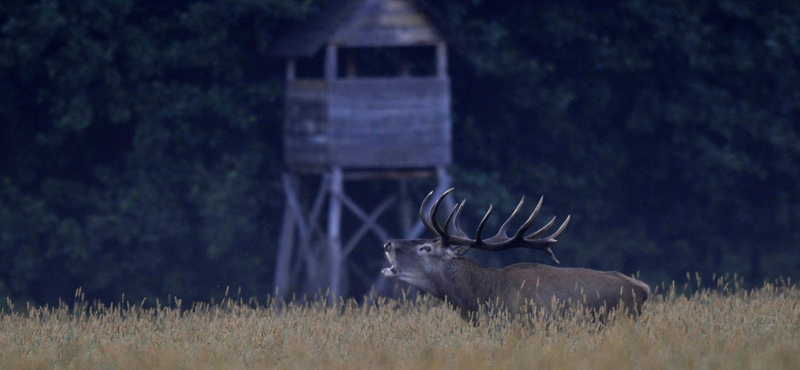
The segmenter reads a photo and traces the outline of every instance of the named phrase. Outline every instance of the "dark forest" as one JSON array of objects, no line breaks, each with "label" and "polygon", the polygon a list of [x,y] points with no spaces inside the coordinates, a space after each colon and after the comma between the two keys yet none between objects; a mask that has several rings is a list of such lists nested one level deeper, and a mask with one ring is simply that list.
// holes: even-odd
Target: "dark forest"
[{"label": "dark forest", "polygon": [[[752,286],[774,278],[800,278],[800,5],[794,1],[520,1],[444,0],[431,2],[459,39],[451,54],[454,163],[450,169],[458,197],[470,199],[464,222],[474,226],[490,203],[507,216],[521,196],[546,198],[544,213],[572,216],[570,228],[554,248],[563,265],[637,273],[649,284],[685,280],[688,273],[706,278],[734,273]],[[263,297],[273,291],[273,273],[283,200],[281,188],[284,63],[270,52],[281,32],[317,13],[327,0],[98,1],[8,0],[0,3],[0,296],[47,305],[71,297],[79,286],[91,299],[116,300],[122,295],[131,298],[178,296],[192,302],[224,294],[226,287],[241,288],[241,295]],[[362,244],[355,255],[377,274],[383,262],[379,240]],[[497,262],[550,261],[542,252],[505,252]],[[423,182],[414,193],[423,195],[431,189]]]}]

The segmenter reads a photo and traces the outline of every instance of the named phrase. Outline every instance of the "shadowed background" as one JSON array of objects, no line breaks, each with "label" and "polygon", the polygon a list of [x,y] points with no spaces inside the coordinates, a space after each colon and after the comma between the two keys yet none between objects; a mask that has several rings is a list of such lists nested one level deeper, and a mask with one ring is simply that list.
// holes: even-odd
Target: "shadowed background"
[{"label": "shadowed background", "polygon": [[[448,1],[431,1],[464,43],[451,57],[454,163],[451,170],[458,197],[468,197],[464,223],[474,226],[490,202],[507,216],[521,196],[547,196],[543,216],[572,214],[572,225],[554,248],[563,265],[636,272],[648,283],[685,279],[685,272],[740,274],[752,285],[780,276],[795,278],[800,267],[800,50],[800,8],[793,0],[744,5],[733,1],[673,1],[656,3],[635,1]],[[277,37],[291,25],[315,14],[326,1],[262,0],[157,2],[149,1],[10,1],[0,3],[0,296],[43,304],[71,297],[78,286],[91,297],[109,300],[176,295],[190,302],[224,294],[226,286],[241,287],[243,296],[265,296],[272,291],[272,276],[283,201],[280,185],[283,63],[269,55]],[[378,271],[383,263],[378,240],[354,252],[367,269]],[[495,264],[550,260],[542,252],[518,251],[491,257]],[[363,183],[368,194],[396,190],[379,183]],[[424,194],[431,188],[421,183],[414,194]],[[503,217],[497,216],[488,226],[495,229]]]}]

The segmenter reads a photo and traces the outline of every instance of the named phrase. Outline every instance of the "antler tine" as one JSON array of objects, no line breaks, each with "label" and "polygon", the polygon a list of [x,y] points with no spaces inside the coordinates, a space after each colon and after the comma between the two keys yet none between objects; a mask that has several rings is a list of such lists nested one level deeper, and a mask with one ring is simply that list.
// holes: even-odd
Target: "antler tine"
[{"label": "antler tine", "polygon": [[457,236],[463,238],[468,238],[467,234],[460,228],[460,217],[463,210],[464,204],[465,206],[466,199],[464,199],[460,204],[453,220],[453,228]]},{"label": "antler tine", "polygon": [[449,230],[449,225],[460,205],[456,204],[446,219],[443,228],[444,232],[443,235],[443,239],[447,241],[450,237]]},{"label": "antler tine", "polygon": [[523,235],[532,224],[534,220],[537,216],[541,208],[543,201],[543,195],[539,201],[537,205],[532,213],[526,221],[518,230],[512,239],[514,240],[518,240],[523,237]]},{"label": "antler tine", "polygon": [[552,239],[556,239],[563,233],[567,226],[570,220],[571,216],[572,215],[568,215],[564,222],[562,224],[557,230],[556,232],[549,237],[547,238]]},{"label": "antler tine", "polygon": [[558,242],[557,238],[564,232],[572,216],[568,215],[564,222],[560,226],[555,233],[545,238],[537,239],[532,239],[534,238],[548,229],[554,224],[555,217],[544,227],[535,233],[529,236],[524,238],[524,241],[530,245],[539,245],[534,247],[535,248],[545,251],[556,263],[560,264],[549,246]]},{"label": "antler tine", "polygon": [[524,196],[523,196],[517,207],[509,217],[503,224],[496,235],[486,240],[487,243],[491,243],[502,242],[508,240],[507,231],[511,223],[516,216],[520,211],[524,202]]},{"label": "antler tine", "polygon": [[556,257],[549,246],[543,249],[542,250],[548,254],[555,263],[560,264],[560,262]]},{"label": "antler tine", "polygon": [[482,236],[482,232],[486,222],[488,219],[492,211],[493,207],[494,206],[490,204],[490,206],[487,212],[479,224],[476,232],[475,243],[477,245],[483,244]]},{"label": "antler tine", "polygon": [[432,207],[429,214],[429,218],[432,225],[435,229],[440,237],[444,237],[445,233],[444,229],[439,225],[436,219],[436,214],[441,203],[444,198],[450,193],[454,190],[454,188],[450,188],[443,193],[435,202]]},{"label": "antler tine", "polygon": [[556,218],[555,215],[548,223],[541,228],[535,232],[523,238],[527,240],[532,240],[545,232],[551,228],[555,222]]},{"label": "antler tine", "polygon": [[427,195],[422,202],[419,213],[420,218],[422,222],[428,230],[437,236],[442,236],[438,232],[436,228],[432,225],[430,220],[426,218],[425,211],[425,206],[430,198],[434,192],[432,191],[427,194]]},{"label": "antler tine", "polygon": [[[568,216],[558,229],[551,235],[547,237],[536,239],[541,235],[551,228],[556,221],[555,217],[540,229],[527,236],[523,236],[534,220],[539,213],[543,202],[543,197],[541,197],[535,209],[524,223],[517,231],[513,237],[509,238],[506,234],[510,224],[515,216],[519,213],[524,201],[524,197],[520,202],[512,214],[501,227],[499,233],[488,240],[482,240],[481,236],[484,227],[493,208],[491,205],[479,225],[474,240],[456,237],[452,237],[450,242],[459,243],[463,243],[473,248],[494,251],[501,251],[516,248],[529,248],[541,250],[548,254],[555,263],[561,264],[552,251],[551,246],[558,242],[558,238],[565,230],[572,216]],[[462,205],[458,206],[454,210],[457,214],[463,206],[463,201]],[[449,222],[451,217],[447,217]]]}]

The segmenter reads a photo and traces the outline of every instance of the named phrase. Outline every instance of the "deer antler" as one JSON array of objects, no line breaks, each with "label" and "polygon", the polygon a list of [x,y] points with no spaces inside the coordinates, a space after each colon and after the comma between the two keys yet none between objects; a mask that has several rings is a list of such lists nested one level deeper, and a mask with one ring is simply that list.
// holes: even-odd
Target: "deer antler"
[{"label": "deer antler", "polygon": [[[524,202],[524,196],[514,211],[501,227],[496,235],[487,239],[482,239],[482,231],[492,211],[491,205],[478,226],[474,240],[470,239],[464,231],[459,226],[460,217],[466,200],[455,206],[448,216],[443,227],[438,224],[436,217],[439,207],[443,199],[455,189],[451,188],[443,193],[434,203],[426,219],[424,209],[433,192],[429,193],[423,201],[420,210],[420,218],[424,225],[433,233],[444,242],[450,245],[460,245],[472,248],[494,251],[499,251],[516,248],[528,248],[541,250],[547,253],[556,263],[560,263],[550,248],[554,244],[558,242],[558,238],[565,230],[570,220],[569,215],[555,233],[547,237],[537,238],[553,226],[555,222],[555,217],[540,229],[526,236],[523,235],[530,227],[541,208],[543,197],[541,197],[535,209],[525,222],[512,237],[508,237],[507,232],[511,223],[520,211]],[[454,235],[449,232],[451,221]]]}]

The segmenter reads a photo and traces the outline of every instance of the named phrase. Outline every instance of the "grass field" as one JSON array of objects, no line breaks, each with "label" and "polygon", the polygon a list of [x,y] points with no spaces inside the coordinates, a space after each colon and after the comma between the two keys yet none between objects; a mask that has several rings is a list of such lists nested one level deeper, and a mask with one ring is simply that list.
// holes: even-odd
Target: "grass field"
[{"label": "grass field", "polygon": [[333,309],[319,302],[284,306],[229,299],[220,304],[179,308],[180,302],[148,309],[129,304],[104,306],[78,303],[57,308],[13,308],[13,314],[6,310],[0,317],[0,369],[426,369],[800,369],[800,290],[788,284],[770,285],[752,291],[729,287],[720,280],[713,289],[700,289],[690,294],[677,294],[675,287],[660,287],[640,318],[634,320],[623,315],[612,316],[605,325],[579,314],[556,318],[530,317],[511,321],[499,316],[471,326],[444,305],[434,305],[424,299],[402,300],[380,300],[369,305],[341,304]]}]

